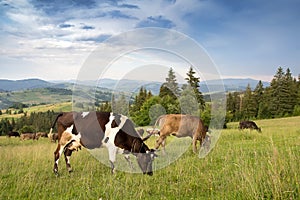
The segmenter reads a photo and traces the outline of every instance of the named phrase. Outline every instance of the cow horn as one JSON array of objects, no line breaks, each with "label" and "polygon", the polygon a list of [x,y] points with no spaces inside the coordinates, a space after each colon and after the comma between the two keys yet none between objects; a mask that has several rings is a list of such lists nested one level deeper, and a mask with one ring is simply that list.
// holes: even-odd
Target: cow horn
[{"label": "cow horn", "polygon": [[149,134],[145,137],[142,139],[142,141],[146,141],[148,139],[153,135],[151,133]]}]

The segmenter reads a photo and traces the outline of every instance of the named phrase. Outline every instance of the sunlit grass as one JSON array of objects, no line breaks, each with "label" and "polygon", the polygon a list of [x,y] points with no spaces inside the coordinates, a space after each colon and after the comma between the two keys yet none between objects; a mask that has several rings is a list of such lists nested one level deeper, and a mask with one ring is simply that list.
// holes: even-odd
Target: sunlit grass
[{"label": "sunlit grass", "polygon": [[[129,173],[118,171],[113,176],[110,172],[110,168],[96,159],[85,149],[72,154],[71,162],[74,172],[69,174],[66,169],[64,159],[60,159],[59,168],[60,176],[56,177],[52,172],[53,162],[53,153],[57,144],[50,143],[48,139],[42,138],[38,141],[21,141],[17,138],[0,137],[0,199],[128,199],[299,199],[300,165],[300,134],[299,117],[291,118],[255,121],[262,127],[262,133],[247,130],[239,131],[236,123],[229,124],[229,129],[223,131],[214,149],[205,157],[201,159],[192,152],[191,146],[179,159],[163,168],[154,172],[152,177],[136,173]],[[148,145],[152,148],[156,138],[150,138]],[[172,154],[177,153],[170,148],[166,152]],[[119,156],[117,162],[123,162],[123,157]],[[136,162],[133,156],[131,162]],[[161,162],[159,158],[155,162]],[[155,163],[156,167],[161,163]]]}]

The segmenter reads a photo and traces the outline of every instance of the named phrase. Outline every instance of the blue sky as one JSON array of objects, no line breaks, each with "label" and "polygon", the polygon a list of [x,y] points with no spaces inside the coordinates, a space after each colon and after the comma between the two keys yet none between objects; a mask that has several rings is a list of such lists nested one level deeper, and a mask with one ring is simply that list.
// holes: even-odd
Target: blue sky
[{"label": "blue sky", "polygon": [[299,38],[300,32],[300,0],[251,0],[247,1],[235,0],[176,0],[138,1],[126,1],[62,0],[49,1],[45,0],[0,0],[0,42],[1,46],[0,63],[0,79],[10,79],[39,78],[47,80],[64,80],[75,79],[89,55],[104,41],[109,38],[137,28],[152,27],[157,27],[175,30],[188,36],[204,48],[217,67],[223,78],[251,78],[270,81],[279,66],[290,68],[294,76],[300,75],[300,42]]}]

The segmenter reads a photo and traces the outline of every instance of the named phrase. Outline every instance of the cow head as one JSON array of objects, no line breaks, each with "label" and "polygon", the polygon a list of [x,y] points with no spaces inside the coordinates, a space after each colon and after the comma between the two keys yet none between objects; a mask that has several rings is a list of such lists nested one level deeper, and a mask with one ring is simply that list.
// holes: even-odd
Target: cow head
[{"label": "cow head", "polygon": [[143,174],[146,174],[152,176],[153,174],[152,165],[153,159],[158,156],[155,154],[155,150],[151,149],[152,150],[147,150],[146,153],[138,153],[137,156],[137,161],[140,167],[143,172]]}]

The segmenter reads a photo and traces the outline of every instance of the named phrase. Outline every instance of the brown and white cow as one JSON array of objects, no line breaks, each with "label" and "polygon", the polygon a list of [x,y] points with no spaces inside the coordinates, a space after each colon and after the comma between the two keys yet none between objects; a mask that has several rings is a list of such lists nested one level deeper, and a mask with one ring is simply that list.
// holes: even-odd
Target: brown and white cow
[{"label": "brown and white cow", "polygon": [[109,160],[111,164],[111,169],[113,174],[115,168],[114,163],[116,159],[116,153],[119,152],[124,153],[127,160],[130,153],[137,157],[137,161],[141,169],[144,174],[152,175],[152,163],[155,156],[154,150],[149,149],[135,129],[132,121],[125,116],[107,112],[65,112],[58,115],[51,129],[52,130],[57,122],[58,138],[58,145],[54,153],[54,173],[58,175],[58,161],[62,153],[64,153],[68,172],[72,171],[70,164],[70,157],[73,151],[79,149],[79,144],[88,149],[101,148],[99,147],[104,146],[108,149],[109,155]]},{"label": "brown and white cow", "polygon": [[241,121],[239,124],[239,128],[240,130],[245,129],[250,129],[250,131],[253,129],[258,130],[256,131],[261,132],[261,128],[258,127],[254,121],[249,121],[250,120],[246,121]]},{"label": "brown and white cow", "polygon": [[202,121],[199,117],[189,115],[177,114],[170,114],[166,115],[163,115],[159,117],[156,121],[154,126],[160,126],[159,137],[156,142],[155,149],[159,149],[160,145],[163,147],[163,152],[165,152],[165,149],[166,137],[172,135],[178,137],[191,137],[193,140],[193,150],[195,154],[197,150],[197,140],[199,140],[201,145],[206,135],[206,129]]}]

